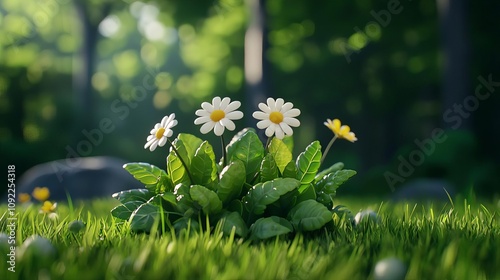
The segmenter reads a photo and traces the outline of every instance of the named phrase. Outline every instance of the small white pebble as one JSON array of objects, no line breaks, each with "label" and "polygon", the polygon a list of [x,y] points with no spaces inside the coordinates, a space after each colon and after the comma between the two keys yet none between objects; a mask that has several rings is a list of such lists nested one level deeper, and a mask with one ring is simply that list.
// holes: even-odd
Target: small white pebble
[{"label": "small white pebble", "polygon": [[406,274],[407,270],[406,265],[400,260],[396,258],[392,257],[391,258],[387,258],[379,261],[375,266],[374,271],[374,280],[401,280],[405,279]]},{"label": "small white pebble", "polygon": [[56,213],[50,213],[48,216],[48,218],[54,221],[58,221],[59,217],[60,216]]},{"label": "small white pebble", "polygon": [[74,232],[72,233],[77,233],[84,229],[86,224],[79,220],[74,220],[68,224],[68,227],[69,231]]},{"label": "small white pebble", "polygon": [[378,216],[374,211],[370,210],[365,210],[357,213],[354,219],[355,224],[357,227],[360,223],[364,222],[368,222],[370,221],[375,223],[379,223],[380,220]]},{"label": "small white pebble", "polygon": [[0,233],[0,251],[8,251],[10,248],[10,246],[15,246],[15,244],[9,244],[9,237],[8,235],[4,233]]},{"label": "small white pebble", "polygon": [[0,243],[4,243],[3,242],[7,243],[8,241],[8,236],[7,234],[2,232],[1,234],[0,232]]},{"label": "small white pebble", "polygon": [[28,237],[21,246],[20,249],[21,252],[20,255],[34,257],[39,260],[46,259],[50,259],[56,257],[56,249],[49,240],[43,237],[37,235],[33,235]]}]

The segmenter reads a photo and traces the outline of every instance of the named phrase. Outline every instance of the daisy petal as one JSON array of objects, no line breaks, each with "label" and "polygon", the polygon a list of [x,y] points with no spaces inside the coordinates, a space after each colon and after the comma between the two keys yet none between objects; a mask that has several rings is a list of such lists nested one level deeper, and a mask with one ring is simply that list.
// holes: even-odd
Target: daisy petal
[{"label": "daisy petal", "polygon": [[242,118],[243,118],[243,113],[240,111],[234,111],[226,114],[226,118],[227,118],[231,120],[238,120]]},{"label": "daisy petal", "polygon": [[158,142],[158,146],[162,147],[163,146],[165,145],[167,141],[167,137],[162,137]]},{"label": "daisy petal", "polygon": [[202,116],[204,117],[200,117],[196,119],[195,118],[194,124],[198,125],[211,121],[210,117],[208,116]]},{"label": "daisy petal", "polygon": [[178,124],[178,121],[176,120],[171,121],[170,124],[169,122],[165,128],[170,129],[174,127]]},{"label": "daisy petal", "polygon": [[155,150],[158,144],[157,140],[156,142],[155,140],[149,148],[151,152]]},{"label": "daisy petal", "polygon": [[285,138],[284,137],[284,133],[280,126],[276,125],[274,126],[277,126],[275,133],[276,138],[281,139]]},{"label": "daisy petal", "polygon": [[232,131],[235,129],[235,125],[234,122],[227,118],[225,118],[221,120],[220,123],[229,130]]},{"label": "daisy petal", "polygon": [[276,111],[281,111],[282,109],[283,103],[284,105],[284,100],[282,98],[278,98],[275,103],[276,109]]},{"label": "daisy petal", "polygon": [[300,121],[298,119],[294,118],[285,117],[284,120],[284,122],[290,126],[295,127],[299,127],[300,125]]},{"label": "daisy petal", "polygon": [[269,114],[267,113],[262,112],[258,111],[257,111],[252,114],[252,115],[255,119],[264,120],[268,120],[269,118]]},{"label": "daisy petal", "polygon": [[220,136],[224,133],[224,127],[220,122],[216,122],[218,123],[215,123],[215,126],[214,131],[215,135]]},{"label": "daisy petal", "polygon": [[269,107],[271,111],[276,111],[276,104],[274,99],[272,98],[268,98],[267,101],[268,107]]},{"label": "daisy petal", "polygon": [[209,113],[209,114],[213,112],[214,108],[215,107],[210,104],[211,103],[206,102],[203,102],[201,105],[202,108]]},{"label": "daisy petal", "polygon": [[286,112],[292,108],[293,108],[293,104],[291,102],[287,102],[282,106],[280,111],[283,113]]},{"label": "daisy petal", "polygon": [[170,116],[166,116],[162,118],[160,125],[161,127],[165,127],[165,124],[166,126],[168,119],[169,121]]},{"label": "daisy petal", "polygon": [[283,122],[279,124],[280,127],[286,135],[293,135],[293,131],[291,127],[289,125],[284,122]]},{"label": "daisy petal", "polygon": [[295,108],[293,108],[288,111],[283,113],[284,116],[287,117],[295,117],[299,116],[301,112],[300,111],[299,109]]},{"label": "daisy petal", "polygon": [[168,129],[166,133],[164,133],[165,137],[167,137],[167,138],[172,136],[173,135],[173,131],[169,129]]},{"label": "daisy petal", "polygon": [[[264,129],[270,126],[271,124],[272,123],[268,120],[261,120],[263,121],[259,121],[257,124],[257,127],[260,129]],[[269,135],[268,137],[270,137]]]},{"label": "daisy petal", "polygon": [[269,114],[271,113],[271,109],[265,104],[263,103],[259,103],[258,106],[261,111],[265,113]]},{"label": "daisy petal", "polygon": [[220,109],[221,99],[219,96],[217,96],[212,99],[212,103],[213,107],[215,110]]},{"label": "daisy petal", "polygon": [[195,115],[202,117],[203,116],[208,116],[211,114],[208,111],[200,109],[198,109],[195,113]]},{"label": "daisy petal", "polygon": [[228,113],[233,111],[237,109],[241,106],[241,102],[237,101],[235,101],[231,102],[225,109],[225,112],[229,112]]},{"label": "daisy petal", "polygon": [[226,107],[228,106],[230,102],[230,98],[226,97],[224,98],[223,98],[220,104],[220,105],[219,109],[225,111],[226,111]]},{"label": "daisy petal", "polygon": [[273,125],[269,125],[265,131],[266,136],[268,137],[272,137],[273,133],[274,135],[275,130],[275,126]]},{"label": "daisy petal", "polygon": [[151,145],[153,141],[149,141],[144,145],[144,149],[146,149]]},{"label": "daisy petal", "polygon": [[202,134],[206,134],[211,130],[214,128],[215,124],[214,122],[208,122],[204,124],[203,124],[200,129],[200,131]]}]

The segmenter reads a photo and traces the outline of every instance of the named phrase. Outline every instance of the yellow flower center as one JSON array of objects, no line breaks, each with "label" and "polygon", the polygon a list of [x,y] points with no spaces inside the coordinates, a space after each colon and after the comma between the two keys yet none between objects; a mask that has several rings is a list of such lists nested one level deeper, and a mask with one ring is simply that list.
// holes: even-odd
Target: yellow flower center
[{"label": "yellow flower center", "polygon": [[280,112],[275,111],[275,112],[270,113],[269,120],[274,123],[276,124],[280,124],[283,121],[284,117],[282,113]]},{"label": "yellow flower center", "polygon": [[160,140],[163,137],[165,130],[166,129],[162,127],[158,129],[155,135],[156,139]]},{"label": "yellow flower center", "polygon": [[210,115],[210,119],[215,122],[217,122],[221,120],[225,117],[225,112],[223,110],[217,109],[219,110],[214,110]]}]

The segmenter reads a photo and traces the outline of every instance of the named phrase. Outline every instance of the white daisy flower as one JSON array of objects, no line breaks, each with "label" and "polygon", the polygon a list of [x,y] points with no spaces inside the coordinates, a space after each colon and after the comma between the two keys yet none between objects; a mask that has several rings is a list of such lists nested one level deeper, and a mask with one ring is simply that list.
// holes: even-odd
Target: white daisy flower
[{"label": "white daisy flower", "polygon": [[220,136],[224,133],[225,128],[231,131],[235,130],[235,125],[233,121],[243,118],[243,113],[237,110],[242,104],[238,101],[231,102],[230,98],[226,97],[222,99],[218,96],[213,98],[212,103],[204,102],[201,105],[202,109],[197,110],[195,113],[198,117],[193,123],[197,125],[203,124],[200,129],[201,134],[207,134],[210,130],[214,130],[215,135]]},{"label": "white daisy flower", "polygon": [[149,146],[149,151],[154,151],[158,145],[161,147],[165,145],[167,141],[167,138],[172,136],[174,132],[170,129],[176,126],[178,122],[175,118],[175,113],[173,113],[168,116],[166,116],[162,119],[161,123],[157,123],[154,127],[150,132],[150,134],[147,138],[147,142],[144,147],[146,150]]},{"label": "white daisy flower", "polygon": [[283,139],[285,135],[292,135],[293,131],[291,127],[296,127],[300,126],[300,121],[295,118],[301,114],[300,109],[294,108],[292,102],[285,102],[281,97],[275,100],[272,98],[267,98],[267,105],[264,103],[259,103],[258,107],[262,110],[254,112],[252,116],[256,119],[260,120],[257,124],[258,129],[266,129],[265,133],[267,137],[271,137],[274,133],[277,139]]}]

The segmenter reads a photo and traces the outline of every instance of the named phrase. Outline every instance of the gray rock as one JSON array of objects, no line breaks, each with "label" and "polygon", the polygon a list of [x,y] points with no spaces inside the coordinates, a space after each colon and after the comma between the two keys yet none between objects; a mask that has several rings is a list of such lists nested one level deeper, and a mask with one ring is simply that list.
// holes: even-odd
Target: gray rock
[{"label": "gray rock", "polygon": [[422,178],[410,181],[400,187],[392,194],[391,199],[395,201],[413,200],[424,201],[449,201],[448,196],[446,192],[453,198],[456,194],[456,189],[448,181],[441,179]]},{"label": "gray rock", "polygon": [[111,157],[87,157],[83,158],[73,158],[54,161],[41,164],[33,167],[24,173],[19,179],[16,190],[17,194],[22,193],[26,193],[31,194],[35,187],[47,187],[50,191],[50,201],[67,201],[66,191],[68,192],[72,200],[77,200],[90,199],[100,197],[110,197],[113,193],[128,189],[139,188],[144,188],[144,185],[131,176],[123,167],[126,162],[120,159]]},{"label": "gray rock", "polygon": [[400,260],[392,257],[393,258],[387,258],[379,261],[376,265],[374,269],[374,279],[379,280],[404,280],[407,272],[407,268],[405,264]]},{"label": "gray rock", "polygon": [[370,224],[368,223],[378,224],[380,223],[380,219],[377,214],[374,211],[370,210],[365,210],[357,213],[354,218],[354,225],[357,226],[361,225],[363,223]]}]

